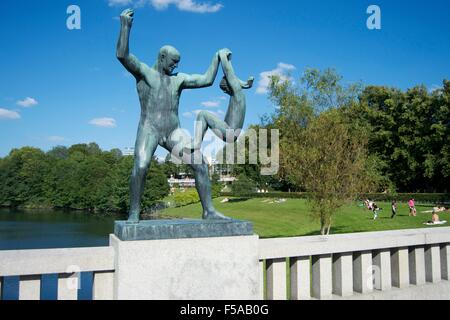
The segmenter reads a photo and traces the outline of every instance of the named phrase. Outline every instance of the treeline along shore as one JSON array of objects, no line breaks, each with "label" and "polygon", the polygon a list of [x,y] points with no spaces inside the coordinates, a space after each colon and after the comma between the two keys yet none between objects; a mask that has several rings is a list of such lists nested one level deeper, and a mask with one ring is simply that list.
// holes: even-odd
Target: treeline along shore
[{"label": "treeline along shore", "polygon": [[[127,213],[129,204],[129,181],[133,164],[133,156],[123,156],[120,150],[102,151],[96,143],[79,144],[68,147],[58,146],[47,152],[35,148],[27,147],[12,150],[7,157],[0,159],[0,205],[4,207],[21,208],[60,208],[101,212],[106,213]],[[169,187],[163,165],[154,160],[147,177],[147,187],[143,199],[144,209],[152,206],[169,193]]]}]

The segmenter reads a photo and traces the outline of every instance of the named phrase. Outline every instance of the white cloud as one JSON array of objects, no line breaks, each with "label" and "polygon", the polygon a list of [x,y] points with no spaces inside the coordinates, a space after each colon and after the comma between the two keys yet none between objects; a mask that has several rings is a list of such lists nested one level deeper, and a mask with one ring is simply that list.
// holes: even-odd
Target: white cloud
[{"label": "white cloud", "polygon": [[[183,113],[182,116],[186,118],[192,118],[193,116],[197,117],[200,112],[204,111],[206,110],[199,109]],[[225,115],[225,112],[221,110],[214,111],[208,110],[207,112],[211,113],[216,116],[216,117],[221,118]]]},{"label": "white cloud", "polygon": [[278,65],[278,68],[289,71],[292,71],[296,69],[296,67],[294,65],[290,64],[288,64],[280,62]]},{"label": "white cloud", "polygon": [[108,0],[108,5],[111,6],[125,6],[129,5],[134,1],[130,0]]},{"label": "white cloud", "polygon": [[118,125],[116,125],[116,120],[112,118],[95,118],[97,119],[93,119],[88,123],[90,124],[98,127],[109,128],[114,128]]},{"label": "white cloud", "polygon": [[49,136],[48,139],[49,141],[54,142],[62,142],[66,139],[64,137],[56,136]]},{"label": "white cloud", "polygon": [[267,94],[271,79],[272,76],[278,76],[283,81],[290,80],[294,79],[288,73],[296,69],[297,68],[293,65],[280,62],[275,69],[268,71],[267,71],[260,73],[260,79],[258,85],[257,91],[255,91],[259,94]]},{"label": "white cloud", "polygon": [[20,119],[21,117],[19,113],[14,111],[9,110],[1,108],[0,109],[0,120],[2,119],[6,119],[11,120]]},{"label": "white cloud", "polygon": [[200,104],[204,107],[209,108],[216,108],[220,106],[220,102],[218,101],[205,101],[207,102],[203,102]]},{"label": "white cloud", "polygon": [[200,3],[196,1],[192,0],[128,0],[108,0],[109,6],[125,6],[133,4],[134,7],[141,7],[147,4],[151,5],[157,10],[166,10],[171,5],[176,6],[180,11],[184,11],[196,13],[214,13],[220,11],[223,7],[223,5],[219,3],[213,4],[206,2]]},{"label": "white cloud", "polygon": [[183,117],[188,118],[192,118],[193,114],[192,112],[184,112],[182,115]]},{"label": "white cloud", "polygon": [[444,86],[440,85],[433,84],[429,90],[430,93],[432,93],[436,91],[441,90],[444,88],[442,87]]},{"label": "white cloud", "polygon": [[26,108],[36,106],[34,105],[38,105],[38,101],[36,99],[29,97],[26,98],[22,100],[20,100],[16,102],[17,104],[18,105]]},{"label": "white cloud", "polygon": [[197,3],[192,0],[151,0],[153,6],[158,9],[157,5],[158,6],[163,9],[166,9],[169,4],[175,4],[179,10],[197,13],[214,13],[219,11],[223,8],[223,4],[214,4],[214,5],[207,3]]}]

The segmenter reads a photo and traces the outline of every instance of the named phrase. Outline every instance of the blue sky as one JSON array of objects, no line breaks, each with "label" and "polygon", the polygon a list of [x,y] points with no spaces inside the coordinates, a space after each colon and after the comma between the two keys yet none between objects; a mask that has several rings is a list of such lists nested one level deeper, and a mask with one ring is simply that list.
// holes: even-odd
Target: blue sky
[{"label": "blue sky", "polygon": [[[233,51],[233,63],[236,71],[243,80],[252,74],[256,79],[255,87],[247,93],[248,111],[245,125],[259,122],[259,116],[272,111],[273,107],[264,93],[264,78],[273,73],[289,73],[298,78],[306,67],[324,68],[335,67],[348,82],[361,81],[366,84],[395,86],[404,89],[419,84],[424,84],[431,88],[441,85],[443,79],[450,77],[450,20],[448,16],[450,4],[448,0],[409,1],[405,0],[367,0],[325,1],[286,0],[274,1],[246,0],[125,0],[43,0],[37,1],[1,0],[0,38],[2,43],[0,54],[0,157],[7,155],[11,149],[29,145],[47,150],[56,145],[67,145],[95,141],[104,149],[129,147],[134,145],[140,110],[134,79],[128,76],[115,57],[115,47],[119,30],[118,14],[128,6],[134,6],[136,11],[131,38],[131,51],[143,61],[152,66],[161,45],[172,44],[181,52],[182,58],[178,71],[188,73],[204,73],[217,49],[228,47]],[[196,110],[204,109],[216,112],[221,117],[226,111],[227,101],[218,86],[221,76],[220,72],[214,86],[208,89],[184,91],[180,105],[180,116],[183,127],[192,130]],[[367,7],[375,3],[381,8],[382,30],[370,30],[366,27]],[[68,30],[66,26],[67,6],[75,4],[81,8],[81,30]]]}]

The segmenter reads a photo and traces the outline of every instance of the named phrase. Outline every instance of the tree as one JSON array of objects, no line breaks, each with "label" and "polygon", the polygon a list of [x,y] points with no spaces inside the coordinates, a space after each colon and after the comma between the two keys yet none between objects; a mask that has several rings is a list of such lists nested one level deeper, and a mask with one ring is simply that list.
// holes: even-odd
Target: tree
[{"label": "tree", "polygon": [[215,198],[216,198],[220,196],[220,193],[223,188],[222,184],[220,182],[220,175],[216,173],[215,173],[211,175],[211,179],[212,197]]},{"label": "tree", "polygon": [[297,183],[303,185],[308,195],[308,200],[310,201],[313,215],[320,221],[322,235],[329,234],[332,223],[332,218],[339,208],[348,202],[355,200],[358,194],[367,191],[370,185],[366,172],[367,154],[367,142],[363,134],[352,130],[337,110],[332,109],[321,113],[318,117],[311,121],[307,128],[301,133],[300,140],[292,143],[291,148],[285,150],[286,155],[285,169]]},{"label": "tree", "polygon": [[[38,149],[28,147],[12,150],[8,156],[0,160],[0,205],[34,207],[53,207],[108,212],[127,212],[129,204],[129,182],[133,165],[133,157],[123,157],[121,150],[102,151],[96,143],[74,145],[70,148],[56,147],[46,153]],[[147,187],[142,200],[144,208],[148,208],[166,196],[170,190],[165,173],[157,161],[153,162],[147,178]]]},{"label": "tree", "polygon": [[38,149],[29,147],[12,150],[8,156],[2,162],[2,166],[0,172],[0,186],[2,203],[12,206],[19,206],[27,203],[34,206],[41,204],[46,204],[43,180],[44,182],[49,166],[48,160],[44,152]]},{"label": "tree", "polygon": [[449,81],[444,80],[443,87],[431,92],[425,86],[417,86],[404,92],[394,88],[370,86],[363,91],[360,98],[360,102],[347,111],[353,121],[366,124],[370,132],[369,137],[369,150],[371,155],[378,157],[383,164],[383,175],[387,176],[397,187],[401,192],[410,192],[425,191],[432,192],[448,190],[448,179],[450,175],[448,171],[449,159],[449,131],[450,104],[449,100],[450,90]]},{"label": "tree", "polygon": [[254,181],[253,181],[245,175],[243,174],[242,174],[238,176],[236,181],[232,184],[232,190],[233,194],[238,195],[244,195],[253,193],[256,189],[256,185]]},{"label": "tree", "polygon": [[269,98],[277,107],[274,113],[264,116],[262,120],[262,126],[267,129],[278,129],[280,134],[280,170],[278,176],[278,180],[283,188],[298,191],[304,191],[302,185],[296,183],[285,169],[286,169],[285,163],[290,160],[286,158],[289,152],[292,141],[299,141],[304,130],[315,117],[322,112],[333,108],[337,108],[341,109],[345,106],[355,103],[363,85],[358,83],[349,85],[342,84],[342,77],[333,69],[326,69],[322,71],[312,68],[306,69],[298,84],[291,80],[284,80],[276,76],[271,79],[269,90]]},{"label": "tree", "polygon": [[154,157],[151,166],[147,175],[146,181],[145,190],[142,201],[142,207],[144,211],[149,209],[158,202],[169,194],[170,188],[166,175],[162,167]]},{"label": "tree", "polygon": [[320,221],[322,234],[329,234],[332,222],[332,217],[340,207],[347,202],[355,199],[358,193],[366,192],[371,183],[372,175],[367,174],[368,170],[372,173],[375,166],[371,166],[367,156],[366,128],[351,121],[346,115],[345,111],[358,102],[357,98],[361,90],[361,84],[347,85],[342,85],[342,77],[332,69],[328,69],[322,72],[315,69],[307,69],[298,86],[292,81],[274,77],[271,82],[269,96],[278,108],[271,116],[267,116],[264,120],[265,128],[278,128],[280,132],[280,178],[299,189],[307,192],[314,216]]}]

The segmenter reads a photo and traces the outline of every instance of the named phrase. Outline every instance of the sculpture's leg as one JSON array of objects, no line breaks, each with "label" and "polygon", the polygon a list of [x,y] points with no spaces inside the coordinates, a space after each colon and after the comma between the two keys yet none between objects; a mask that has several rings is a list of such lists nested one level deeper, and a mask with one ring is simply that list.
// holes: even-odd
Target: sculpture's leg
[{"label": "sculpture's leg", "polygon": [[209,180],[208,166],[204,160],[204,164],[193,164],[191,165],[194,171],[195,178],[196,182],[196,188],[198,192],[202,205],[203,209],[203,219],[208,220],[230,220],[230,219],[217,211],[214,207],[212,202],[211,183],[210,178]]},{"label": "sculpture's leg", "polygon": [[205,135],[209,127],[215,134],[215,135],[225,142],[230,143],[236,142],[237,137],[235,132],[231,137],[226,136],[230,134],[230,130],[234,130],[226,122],[219,119],[218,117],[211,113],[206,111],[201,111],[197,117],[195,129],[194,146],[191,150],[199,150],[203,141]]},{"label": "sculpture's leg", "polygon": [[128,222],[133,223],[139,222],[141,207],[141,199],[144,191],[146,176],[154,153],[158,145],[157,135],[147,129],[139,128],[135,149],[134,167],[132,173],[130,185],[130,209]]},{"label": "sculpture's leg", "polygon": [[172,133],[170,138],[164,146],[170,153],[171,151],[173,157],[180,158],[180,152],[183,153],[183,163],[190,164],[194,172],[196,182],[196,186],[201,202],[203,209],[203,219],[214,220],[230,220],[214,208],[212,201],[211,183],[209,177],[207,162],[201,154],[199,150],[193,153],[187,152],[181,152],[186,149],[191,138],[185,134],[183,130],[177,129]]}]

